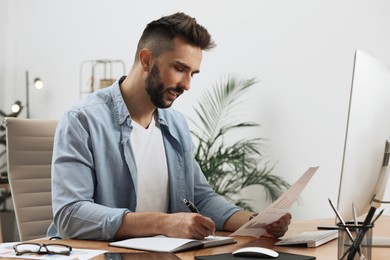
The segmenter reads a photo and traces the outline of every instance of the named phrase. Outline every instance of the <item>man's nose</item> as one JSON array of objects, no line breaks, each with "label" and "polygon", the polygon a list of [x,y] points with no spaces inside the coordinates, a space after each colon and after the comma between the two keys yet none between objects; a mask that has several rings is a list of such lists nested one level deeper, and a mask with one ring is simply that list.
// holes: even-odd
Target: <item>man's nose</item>
[{"label": "man's nose", "polygon": [[190,89],[191,81],[192,78],[190,74],[185,74],[182,79],[179,85],[182,89],[188,91]]}]

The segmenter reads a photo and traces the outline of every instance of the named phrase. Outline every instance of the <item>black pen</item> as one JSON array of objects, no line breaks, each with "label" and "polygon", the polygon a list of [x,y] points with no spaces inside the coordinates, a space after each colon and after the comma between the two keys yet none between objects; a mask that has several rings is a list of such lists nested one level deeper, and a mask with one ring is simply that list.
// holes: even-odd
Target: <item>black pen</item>
[{"label": "black pen", "polygon": [[[183,199],[183,201],[187,207],[191,210],[191,212],[200,214],[200,212],[192,202],[186,199]],[[212,235],[215,237],[215,235],[213,231]]]},{"label": "black pen", "polygon": [[377,216],[376,216],[372,222],[373,225],[376,221],[382,214],[384,210],[383,208]]},{"label": "black pen", "polygon": [[199,214],[200,212],[192,202],[186,199],[183,199],[183,201],[187,207],[192,211],[190,212],[197,213]]},{"label": "black pen", "polygon": [[360,246],[365,234],[367,231],[369,227],[367,226],[372,225],[372,219],[375,213],[376,209],[375,207],[371,206],[367,215],[363,223],[362,229],[359,233],[359,234],[355,240],[352,244],[350,248],[350,250],[347,259],[354,259],[354,257],[357,251],[359,251]]}]

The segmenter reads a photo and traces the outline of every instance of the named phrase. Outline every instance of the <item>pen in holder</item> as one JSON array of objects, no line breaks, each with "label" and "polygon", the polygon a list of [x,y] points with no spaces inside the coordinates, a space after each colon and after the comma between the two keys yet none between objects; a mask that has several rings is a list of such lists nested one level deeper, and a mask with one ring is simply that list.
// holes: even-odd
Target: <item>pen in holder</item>
[{"label": "pen in holder", "polygon": [[[361,222],[356,223],[352,222],[346,222],[345,224],[341,223],[337,224],[339,229],[338,246],[338,259],[341,260],[355,260],[355,259],[359,260],[363,259],[367,260],[371,260],[372,242],[373,224],[365,225]],[[350,254],[355,251],[357,254]]]}]

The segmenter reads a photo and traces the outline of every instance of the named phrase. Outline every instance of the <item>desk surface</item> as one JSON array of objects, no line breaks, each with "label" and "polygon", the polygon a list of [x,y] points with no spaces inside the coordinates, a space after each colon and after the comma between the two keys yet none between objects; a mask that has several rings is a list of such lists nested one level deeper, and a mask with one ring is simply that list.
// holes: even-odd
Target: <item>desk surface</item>
[{"label": "desk surface", "polygon": [[[179,253],[175,254],[181,259],[194,259],[194,256],[228,253],[243,247],[256,246],[271,248],[277,251],[314,256],[318,259],[337,259],[337,239],[322,245],[316,248],[309,248],[286,246],[274,246],[276,239],[265,238],[239,237],[235,237],[237,243],[235,244],[209,248],[189,251]],[[141,252],[139,251],[108,246],[108,242],[104,242],[72,240],[62,240],[61,243],[67,244],[75,248],[81,248],[105,250],[112,252]],[[318,225],[332,225],[334,220],[332,219],[322,219],[324,220],[293,221],[285,237],[293,236],[302,232],[316,230]],[[385,236],[390,237],[390,216],[383,216],[375,223],[374,236]],[[378,260],[389,259],[390,252],[390,248],[373,247],[372,252],[372,259]],[[228,235],[228,233],[221,232],[217,232],[217,235]],[[100,255],[93,259],[104,259],[104,256]]]}]

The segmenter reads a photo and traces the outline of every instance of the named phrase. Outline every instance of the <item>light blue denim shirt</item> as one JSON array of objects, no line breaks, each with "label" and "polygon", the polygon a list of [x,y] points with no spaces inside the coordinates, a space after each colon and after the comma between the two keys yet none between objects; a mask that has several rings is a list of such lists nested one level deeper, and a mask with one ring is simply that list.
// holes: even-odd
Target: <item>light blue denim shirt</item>
[{"label": "light blue denim shirt", "polygon": [[[132,131],[130,115],[121,94],[118,80],[110,87],[96,91],[85,98],[63,115],[58,124],[54,142],[52,165],[52,196],[54,220],[48,231],[48,236],[59,236],[65,238],[104,240],[112,240],[121,224],[123,216],[129,212],[134,212],[136,208],[137,184],[137,169],[132,149],[130,136]],[[183,212],[189,211],[182,201],[185,198],[193,201],[202,214],[213,219],[218,230],[222,230],[224,222],[235,212],[241,209],[215,193],[209,185],[194,157],[194,146],[187,123],[184,116],[173,109],[158,109],[158,119],[160,124],[164,142],[169,173],[169,198],[168,213]],[[153,163],[153,158],[145,158],[148,162]]]}]

